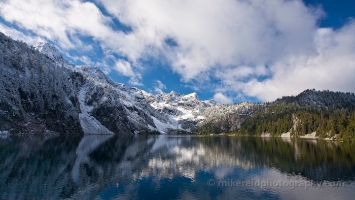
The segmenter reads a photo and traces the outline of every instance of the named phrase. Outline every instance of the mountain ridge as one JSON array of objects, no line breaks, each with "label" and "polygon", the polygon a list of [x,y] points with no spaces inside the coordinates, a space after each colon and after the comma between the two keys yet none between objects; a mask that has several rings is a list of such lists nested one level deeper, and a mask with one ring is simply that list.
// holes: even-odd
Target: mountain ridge
[{"label": "mountain ridge", "polygon": [[99,68],[86,65],[80,66],[75,66],[65,59],[54,46],[43,42],[31,47],[25,43],[13,40],[0,32],[0,71],[4,76],[0,80],[0,121],[0,131],[19,133],[68,133],[73,132],[81,134],[113,134],[162,133],[172,134],[183,133],[196,133],[200,134],[237,132],[255,115],[268,109],[270,105],[279,105],[290,104],[302,107],[308,106],[320,110],[338,109],[355,110],[355,97],[353,93],[306,90],[296,96],[283,97],[270,103],[263,103],[243,102],[225,105],[216,103],[212,100],[200,100],[196,92],[184,95],[171,91],[170,93],[152,94],[134,87],[129,87],[114,81],[105,75]]},{"label": "mountain ridge", "polygon": [[333,91],[325,90],[321,91],[313,89],[308,89],[295,96],[289,96],[280,98],[274,101],[274,103],[278,104],[283,103],[295,103],[301,106],[305,106],[308,105],[320,108],[328,109],[340,109],[344,107],[348,109],[355,109],[355,97],[354,93],[346,92]]},{"label": "mountain ridge", "polygon": [[[46,44],[40,44],[47,48],[30,47],[25,43],[13,40],[1,33],[0,38],[0,71],[3,76],[0,80],[0,117],[1,121],[0,130],[17,133],[41,133],[102,134],[116,134],[138,132],[156,132],[157,130],[153,121],[149,116],[153,116],[159,120],[165,122],[166,118],[151,107],[136,88],[130,88],[122,84],[115,83],[105,75],[97,68],[88,66],[74,67],[68,61],[57,55],[55,50]],[[49,52],[49,55],[43,54]]]}]

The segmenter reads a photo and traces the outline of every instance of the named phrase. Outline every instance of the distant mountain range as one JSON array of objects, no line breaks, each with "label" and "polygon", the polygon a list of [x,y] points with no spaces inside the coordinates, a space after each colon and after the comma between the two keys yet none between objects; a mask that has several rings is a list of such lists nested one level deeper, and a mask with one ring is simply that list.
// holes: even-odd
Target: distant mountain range
[{"label": "distant mountain range", "polygon": [[154,95],[133,87],[129,87],[115,82],[106,76],[99,68],[90,66],[75,66],[63,58],[53,46],[47,43],[39,43],[34,46],[29,46],[25,43],[13,40],[0,32],[0,70],[1,74],[0,83],[0,133],[16,133],[35,134],[39,133],[54,134],[119,134],[162,133],[170,134],[183,133],[197,133],[201,134],[216,133],[240,132],[245,124],[249,124],[253,116],[261,116],[269,106],[282,105],[296,105],[300,108],[309,107],[320,110],[327,110],[344,109],[350,112],[355,109],[355,97],[353,93],[307,90],[295,97],[284,97],[273,102],[264,104],[248,102],[226,105],[217,105],[213,100],[205,101],[200,100],[196,93],[183,95],[173,92]]}]

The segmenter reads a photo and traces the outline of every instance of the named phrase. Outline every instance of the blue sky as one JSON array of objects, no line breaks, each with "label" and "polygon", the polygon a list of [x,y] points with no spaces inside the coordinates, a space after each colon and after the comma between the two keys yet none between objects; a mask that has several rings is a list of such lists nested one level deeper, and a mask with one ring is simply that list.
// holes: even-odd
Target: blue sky
[{"label": "blue sky", "polygon": [[2,0],[0,4],[0,31],[16,39],[22,40],[32,45],[40,41],[44,41],[54,44],[66,58],[77,65],[87,64],[100,67],[105,73],[115,81],[139,88],[151,93],[169,92],[173,90],[182,94],[196,92],[201,99],[213,99],[220,103],[230,103],[244,101],[272,101],[281,96],[296,95],[306,89],[330,90],[349,92],[355,92],[355,53],[355,1],[351,0],[336,1],[330,0],[272,0],[256,1],[234,0],[191,0],[187,1],[167,0],[95,0],[91,1],[73,0],[56,1],[52,0]]}]

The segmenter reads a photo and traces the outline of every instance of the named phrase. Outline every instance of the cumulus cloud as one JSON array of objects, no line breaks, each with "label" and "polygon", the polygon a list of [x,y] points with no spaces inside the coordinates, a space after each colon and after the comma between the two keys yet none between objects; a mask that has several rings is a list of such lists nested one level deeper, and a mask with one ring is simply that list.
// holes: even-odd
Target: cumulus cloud
[{"label": "cumulus cloud", "polygon": [[[313,49],[312,42],[317,20],[319,13],[309,9],[300,1],[285,1],[281,0],[269,1],[240,1],[222,0],[217,2],[213,0],[172,1],[158,0],[147,1],[141,0],[122,0],[118,1],[100,0],[110,13],[118,18],[123,22],[132,26],[134,31],[130,34],[133,43],[129,44],[139,52],[147,46],[154,46],[165,50],[165,54],[171,62],[173,69],[182,75],[185,80],[193,79],[203,72],[208,71],[216,67],[236,66],[248,64],[252,67],[274,61],[288,54],[310,53]],[[165,38],[173,38],[179,46],[170,49],[162,44]]]},{"label": "cumulus cloud", "polygon": [[349,91],[354,91],[355,80],[353,77],[355,73],[355,54],[353,53],[355,49],[355,22],[350,23],[338,30],[333,30],[329,28],[319,28],[315,34],[313,43],[316,49],[316,53],[311,55],[303,54],[295,56],[289,56],[279,60],[270,67],[271,77],[264,80],[260,80],[254,78],[246,82],[242,82],[235,79],[233,80],[226,74],[227,79],[223,80],[225,84],[230,86],[236,91],[241,91],[250,96],[255,96],[264,101],[271,101],[284,95],[294,95],[299,93],[308,88],[315,88],[320,90]]},{"label": "cumulus cloud", "polygon": [[[36,33],[38,37],[57,42],[64,48],[83,48],[84,45],[79,36],[88,36],[99,42],[105,51],[124,56],[126,60],[117,60],[113,68],[129,78],[132,84],[140,85],[141,73],[147,67],[142,67],[141,60],[147,57],[163,58],[169,63],[173,71],[181,75],[184,84],[199,83],[198,87],[208,87],[215,88],[215,97],[225,102],[232,102],[222,93],[253,96],[265,101],[270,101],[284,95],[296,94],[307,88],[326,89],[354,92],[354,72],[355,26],[353,20],[336,30],[317,26],[318,22],[324,14],[321,9],[308,7],[300,0],[262,0],[258,1],[238,0],[192,0],[186,1],[146,0],[97,0],[93,2],[74,0],[55,1],[51,0],[5,0],[0,3],[0,13],[4,20],[15,24],[22,28]],[[132,29],[126,32],[112,29],[112,25],[116,19]],[[103,6],[109,15],[103,14],[96,4]],[[218,87],[213,83],[209,83],[210,79],[219,81]],[[166,44],[167,40],[174,41],[174,45]]]},{"label": "cumulus cloud", "polygon": [[[353,66],[351,48],[355,47],[345,41],[353,39],[344,35],[343,41],[336,42],[336,37],[345,34],[355,34],[355,32],[350,28],[351,24],[346,25],[340,30],[335,31],[331,29],[317,27],[317,21],[324,15],[321,9],[306,7],[302,1],[287,1],[283,0],[267,1],[235,1],[225,0],[219,1],[217,7],[215,1],[209,0],[174,1],[154,0],[148,2],[141,0],[117,1],[101,0],[102,3],[112,15],[133,27],[129,35],[135,41],[129,49],[134,51],[132,59],[137,55],[141,55],[145,48],[152,46],[161,50],[170,62],[173,70],[181,75],[184,81],[190,81],[196,79],[209,81],[209,77],[220,80],[219,90],[223,88],[224,92],[234,92],[237,96],[244,95],[253,96],[265,101],[270,101],[284,95],[293,95],[309,88],[341,90],[346,91],[354,91],[347,83],[353,80],[346,75],[352,72]],[[173,47],[166,46],[163,41],[167,38],[173,38],[177,45]],[[338,51],[345,46],[349,47],[343,51],[341,57],[345,60],[340,63]],[[339,76],[334,76],[334,72],[334,68]]]},{"label": "cumulus cloud", "polygon": [[155,83],[154,91],[159,94],[160,93],[165,93],[162,91],[166,89],[166,85],[161,82],[160,80],[156,80]]},{"label": "cumulus cloud", "polygon": [[112,36],[118,35],[110,27],[111,19],[103,15],[96,5],[90,2],[84,2],[77,0],[72,1],[66,0],[61,1],[47,0],[30,0],[26,1],[16,0],[5,0],[0,3],[0,12],[2,17],[7,21],[16,23],[19,26],[28,29],[49,40],[56,41],[64,48],[75,48],[73,47],[79,43],[73,43],[78,34],[88,35],[103,40],[108,39]]},{"label": "cumulus cloud", "polygon": [[120,59],[118,59],[115,64],[114,69],[116,71],[120,74],[124,76],[130,77],[129,83],[133,85],[141,86],[143,84],[139,81],[141,80],[141,75],[138,73],[134,72],[130,63],[124,60]]},{"label": "cumulus cloud", "polygon": [[132,77],[135,75],[131,67],[130,63],[124,60],[118,60],[115,65],[115,68],[114,69],[121,74],[125,76]]},{"label": "cumulus cloud", "polygon": [[213,99],[215,102],[223,104],[229,104],[233,103],[233,100],[230,98],[221,93],[216,93],[215,95],[214,93]]}]

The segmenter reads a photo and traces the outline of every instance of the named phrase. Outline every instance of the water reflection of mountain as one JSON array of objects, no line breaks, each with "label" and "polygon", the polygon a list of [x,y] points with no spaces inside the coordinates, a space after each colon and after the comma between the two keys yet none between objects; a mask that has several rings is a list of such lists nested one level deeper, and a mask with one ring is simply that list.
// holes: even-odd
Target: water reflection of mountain
[{"label": "water reflection of mountain", "polygon": [[59,198],[63,198],[68,196],[70,192],[67,188],[77,188],[72,180],[70,173],[76,158],[75,150],[81,138],[70,137],[72,138],[59,137],[49,138],[33,137],[13,138],[11,137],[4,140],[0,140],[0,178],[1,182],[0,187],[0,194],[2,199],[24,199],[24,197],[31,199],[50,199],[50,197]]},{"label": "water reflection of mountain", "polygon": [[188,177],[193,178],[197,171],[205,170],[211,170],[218,167],[236,167],[246,169],[269,167],[275,168],[283,173],[291,175],[300,175],[306,178],[317,182],[326,181],[350,181],[355,179],[355,145],[347,143],[340,144],[332,142],[312,140],[283,140],[279,138],[232,137],[209,137],[179,138],[160,136],[171,143],[176,140],[177,145],[168,147],[150,160],[148,166],[142,171],[150,171],[150,176],[152,173],[159,176],[172,177],[176,173]]},{"label": "water reflection of mountain", "polygon": [[33,137],[20,138],[12,137],[0,140],[0,176],[2,183],[0,187],[1,199],[15,199],[23,197],[48,199],[49,198],[66,198],[70,197],[91,199],[107,187],[148,177],[163,178],[186,177],[192,179],[201,171],[220,173],[223,168],[231,169],[236,168],[246,171],[257,168],[272,167],[284,173],[300,175],[308,179],[316,181],[335,181],[339,180],[348,181],[353,180],[355,176],[355,168],[354,145],[345,143],[340,144],[322,141],[292,140],[284,141],[278,138],[228,137],[191,137],[158,135],[154,136],[119,136],[88,136],[72,138],[58,137],[47,138]]}]

